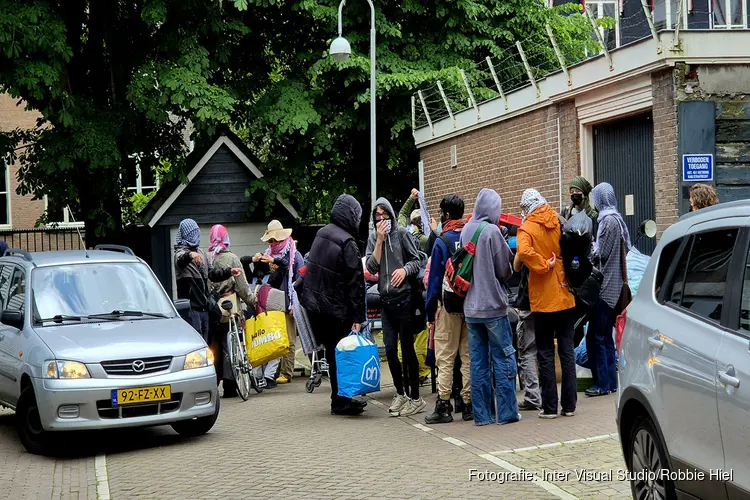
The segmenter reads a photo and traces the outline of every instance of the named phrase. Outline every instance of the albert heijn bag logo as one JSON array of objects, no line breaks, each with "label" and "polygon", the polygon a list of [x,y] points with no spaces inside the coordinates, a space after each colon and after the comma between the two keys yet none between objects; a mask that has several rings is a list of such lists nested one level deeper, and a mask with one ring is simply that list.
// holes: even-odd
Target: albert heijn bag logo
[{"label": "albert heijn bag logo", "polygon": [[375,356],[371,356],[369,360],[363,365],[361,381],[362,384],[372,388],[378,388],[380,383],[380,362]]}]

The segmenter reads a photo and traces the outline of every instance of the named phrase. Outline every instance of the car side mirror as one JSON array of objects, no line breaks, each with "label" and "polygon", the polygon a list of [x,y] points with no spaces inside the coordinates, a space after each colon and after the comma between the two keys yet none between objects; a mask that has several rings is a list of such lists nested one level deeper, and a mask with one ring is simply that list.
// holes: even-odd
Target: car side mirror
[{"label": "car side mirror", "polygon": [[23,328],[24,324],[24,316],[21,311],[17,311],[5,310],[0,315],[0,323],[9,326],[19,329],[19,330]]},{"label": "car side mirror", "polygon": [[654,220],[644,220],[641,224],[639,229],[640,229],[641,234],[649,238],[654,238],[657,233],[657,226]]},{"label": "car side mirror", "polygon": [[190,300],[186,299],[179,299],[174,301],[174,304],[177,311],[181,314],[190,310]]}]

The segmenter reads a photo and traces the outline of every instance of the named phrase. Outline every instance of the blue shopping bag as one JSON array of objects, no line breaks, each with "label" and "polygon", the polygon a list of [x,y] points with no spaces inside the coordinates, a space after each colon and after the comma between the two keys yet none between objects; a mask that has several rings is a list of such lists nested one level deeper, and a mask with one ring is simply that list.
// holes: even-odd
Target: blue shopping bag
[{"label": "blue shopping bag", "polygon": [[352,333],[337,343],[335,352],[336,362],[336,373],[338,384],[338,395],[347,398],[370,393],[380,391],[380,359],[377,345],[362,335],[356,332]]}]

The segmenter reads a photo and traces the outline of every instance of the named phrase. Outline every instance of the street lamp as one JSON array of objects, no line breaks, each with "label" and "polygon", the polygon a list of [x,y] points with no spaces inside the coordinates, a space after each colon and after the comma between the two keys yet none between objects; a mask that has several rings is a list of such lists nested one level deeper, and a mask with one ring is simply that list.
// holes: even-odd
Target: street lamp
[{"label": "street lamp", "polygon": [[[372,206],[374,209],[376,198],[376,110],[375,106],[376,100],[376,71],[375,67],[376,55],[375,11],[372,0],[367,0],[371,10],[370,51],[370,151],[371,185],[371,196]],[[335,62],[340,62],[344,61],[351,55],[351,47],[349,43],[342,35],[342,13],[346,0],[341,0],[338,11],[338,37],[331,44],[330,49],[330,53]]]}]

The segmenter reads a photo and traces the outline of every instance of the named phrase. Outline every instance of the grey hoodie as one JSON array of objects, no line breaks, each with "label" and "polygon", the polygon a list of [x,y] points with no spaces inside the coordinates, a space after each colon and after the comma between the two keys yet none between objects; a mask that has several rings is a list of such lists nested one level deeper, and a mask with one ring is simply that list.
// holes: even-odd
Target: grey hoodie
[{"label": "grey hoodie", "polygon": [[[419,273],[420,265],[420,257],[413,238],[406,229],[398,226],[398,222],[391,204],[384,198],[379,198],[376,202],[376,206],[382,206],[391,219],[391,233],[385,237],[380,263],[373,257],[377,236],[376,231],[371,232],[368,241],[366,256],[366,267],[371,274],[379,273],[379,279],[378,289],[382,300],[387,301],[391,299],[406,299],[410,297],[414,284],[412,279],[408,279],[398,288],[394,288],[391,283],[391,277],[394,271],[404,267],[408,278],[415,276]],[[372,218],[374,223],[375,212],[373,209]]]},{"label": "grey hoodie", "polygon": [[485,221],[489,223],[482,232],[477,243],[475,256],[473,260],[473,276],[471,285],[464,303],[464,313],[467,318],[489,319],[507,316],[508,298],[506,287],[501,284],[512,276],[512,253],[498,225],[501,213],[501,198],[495,191],[486,188],[481,190],[477,198],[472,218],[466,225],[461,234],[461,244],[465,247],[471,240],[480,223]]}]

